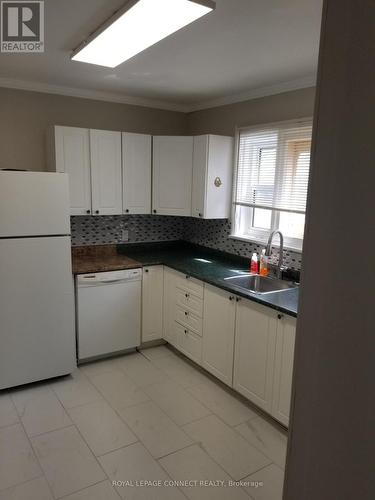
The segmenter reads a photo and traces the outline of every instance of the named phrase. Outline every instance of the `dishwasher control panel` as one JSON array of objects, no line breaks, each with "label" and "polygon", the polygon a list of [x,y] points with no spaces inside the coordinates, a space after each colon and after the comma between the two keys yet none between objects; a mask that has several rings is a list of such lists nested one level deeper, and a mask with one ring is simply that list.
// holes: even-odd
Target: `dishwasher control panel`
[{"label": "dishwasher control panel", "polygon": [[77,275],[77,286],[85,286],[114,283],[119,282],[130,281],[134,281],[141,280],[142,276],[142,268],[137,268],[135,269],[119,270],[113,271],[94,273],[88,273]]}]

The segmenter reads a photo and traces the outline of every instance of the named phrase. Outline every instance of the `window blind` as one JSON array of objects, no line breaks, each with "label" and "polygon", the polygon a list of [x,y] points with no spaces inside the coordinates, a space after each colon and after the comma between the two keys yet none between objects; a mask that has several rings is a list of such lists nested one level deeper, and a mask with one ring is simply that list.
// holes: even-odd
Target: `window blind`
[{"label": "window blind", "polygon": [[281,124],[267,128],[241,130],[239,136],[239,146],[236,184],[234,198],[235,204],[257,208],[262,208],[299,213],[305,213],[309,173],[312,126],[311,120],[307,121]]}]

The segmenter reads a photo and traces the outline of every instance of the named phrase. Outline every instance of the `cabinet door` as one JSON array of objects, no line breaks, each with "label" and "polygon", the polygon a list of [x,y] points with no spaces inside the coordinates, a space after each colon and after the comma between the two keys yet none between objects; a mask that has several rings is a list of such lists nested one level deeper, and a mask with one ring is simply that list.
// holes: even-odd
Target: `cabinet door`
[{"label": "cabinet door", "polygon": [[288,425],[291,399],[291,393],[293,369],[296,322],[294,318],[287,316],[281,316],[277,323],[276,349],[274,381],[272,413],[274,417],[285,425]]},{"label": "cabinet door", "polygon": [[108,131],[94,130],[90,130],[90,145],[92,188],[92,209],[94,215],[115,215],[122,214],[122,177],[121,154],[121,133]]},{"label": "cabinet door", "polygon": [[230,206],[232,186],[233,158],[233,138],[229,137],[213,135],[194,136],[193,174],[192,193],[192,216],[206,219],[227,218],[230,216]]},{"label": "cabinet door", "polygon": [[192,217],[204,218],[205,213],[207,169],[208,163],[208,136],[206,135],[194,137],[193,166],[192,191]]},{"label": "cabinet door", "polygon": [[208,163],[206,185],[206,207],[204,216],[208,219],[220,218],[229,218],[231,202],[233,173],[234,155],[234,139],[230,137],[210,135],[209,138]]},{"label": "cabinet door", "polygon": [[175,320],[174,315],[175,315],[176,273],[172,270],[166,267],[164,269],[164,293],[163,316],[163,339],[165,340],[174,346],[176,346],[176,335]]},{"label": "cabinet door", "polygon": [[191,216],[191,211],[192,168],[193,146],[193,137],[178,137],[158,136],[153,138],[153,213],[164,215],[170,215]]},{"label": "cabinet door", "polygon": [[184,354],[195,362],[201,365],[202,357],[202,338],[192,331],[176,322],[175,324],[176,334],[176,348]]},{"label": "cabinet door", "polygon": [[163,322],[163,266],[151,266],[143,269],[142,294],[142,342],[146,342],[162,338]]},{"label": "cabinet door", "polygon": [[261,408],[270,412],[272,405],[272,388],[273,382],[276,336],[276,325],[277,317],[275,312],[265,307],[243,299],[237,304],[236,318],[235,341],[234,384],[234,388]]},{"label": "cabinet door", "polygon": [[202,364],[204,368],[228,385],[232,387],[233,371],[234,340],[235,324],[235,315],[236,305],[235,298],[232,294],[212,286],[206,284],[204,294],[203,335],[203,341]]},{"label": "cabinet door", "polygon": [[151,213],[151,151],[152,139],[150,135],[127,133],[122,133],[122,157],[123,179],[123,212],[131,214],[147,214]]},{"label": "cabinet door", "polygon": [[55,126],[54,130],[55,148],[55,167],[57,172],[67,173],[69,176],[69,187],[71,215],[85,215],[91,213],[91,191],[90,168],[90,160],[89,129]]}]

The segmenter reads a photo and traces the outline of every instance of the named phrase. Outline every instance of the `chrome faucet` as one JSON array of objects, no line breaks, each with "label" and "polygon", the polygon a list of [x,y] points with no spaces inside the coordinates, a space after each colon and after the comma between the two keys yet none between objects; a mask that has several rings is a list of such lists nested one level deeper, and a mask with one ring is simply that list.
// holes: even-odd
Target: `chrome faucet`
[{"label": "chrome faucet", "polygon": [[283,250],[284,240],[282,232],[279,230],[275,230],[270,234],[266,248],[266,252],[265,255],[269,257],[271,256],[272,248],[272,243],[273,239],[276,234],[279,234],[280,243],[279,252],[279,259],[277,267],[277,271],[276,273],[278,278],[280,279],[281,277],[281,269],[283,261]]}]

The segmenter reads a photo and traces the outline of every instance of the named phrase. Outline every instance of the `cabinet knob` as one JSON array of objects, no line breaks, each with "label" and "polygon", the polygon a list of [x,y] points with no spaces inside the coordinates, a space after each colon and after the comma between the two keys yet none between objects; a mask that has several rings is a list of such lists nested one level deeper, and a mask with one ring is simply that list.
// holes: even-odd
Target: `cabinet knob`
[{"label": "cabinet knob", "polygon": [[236,302],[240,302],[241,300],[241,298],[240,297],[236,297]]},{"label": "cabinet knob", "polygon": [[157,212],[156,208],[155,210],[154,208],[153,213],[156,214]]},{"label": "cabinet knob", "polygon": [[191,277],[189,275],[185,275],[185,278],[188,279]]},{"label": "cabinet knob", "polygon": [[88,214],[91,214],[91,210],[86,210],[87,215]]},{"label": "cabinet knob", "polygon": [[189,332],[185,329],[184,332],[186,334]]},{"label": "cabinet knob", "polygon": [[229,298],[230,301],[233,301],[234,299],[233,295],[232,297],[231,295]]},{"label": "cabinet knob", "polygon": [[95,214],[99,214],[99,210],[95,210]]},{"label": "cabinet knob", "polygon": [[147,269],[145,269],[144,272],[147,273],[150,271]]},{"label": "cabinet knob", "polygon": [[185,312],[185,316],[188,316],[189,313],[186,311]]},{"label": "cabinet knob", "polygon": [[126,208],[125,213],[129,213],[129,209],[127,209]]},{"label": "cabinet knob", "polygon": [[185,297],[188,298],[190,297],[190,294],[189,293],[185,293]]},{"label": "cabinet knob", "polygon": [[278,314],[277,316],[280,321],[283,317],[283,315],[282,314]]},{"label": "cabinet knob", "polygon": [[197,214],[200,216],[198,217],[203,217],[203,214],[201,213]]}]

